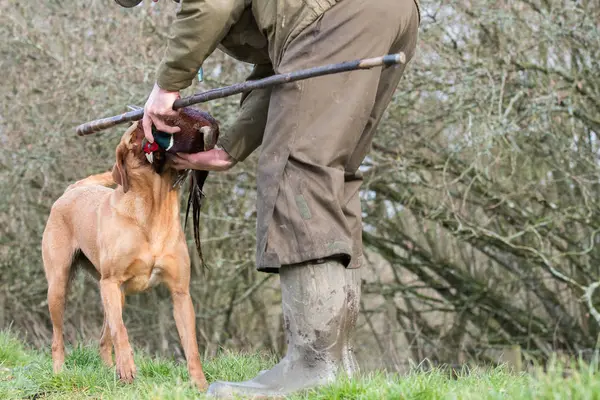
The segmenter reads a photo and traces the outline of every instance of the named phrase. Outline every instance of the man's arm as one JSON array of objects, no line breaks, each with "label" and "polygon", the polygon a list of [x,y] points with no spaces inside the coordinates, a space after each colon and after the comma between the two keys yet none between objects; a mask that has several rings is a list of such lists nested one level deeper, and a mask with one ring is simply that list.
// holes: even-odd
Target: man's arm
[{"label": "man's arm", "polygon": [[[240,110],[236,120],[229,130],[220,136],[218,140],[218,145],[222,147],[236,162],[240,162],[244,160],[261,144],[266,125],[269,105],[272,88],[264,88],[262,89],[257,89],[243,95]],[[264,64],[262,65],[256,65],[247,80],[255,80],[264,78],[274,74],[271,64]]]},{"label": "man's arm", "polygon": [[199,69],[207,57],[213,52],[232,26],[244,11],[245,5],[245,0],[181,0],[179,8],[176,14],[176,19],[171,28],[172,34],[167,46],[165,53],[156,75],[156,83],[145,105],[142,124],[145,136],[149,141],[153,142],[151,130],[152,123],[159,130],[173,134],[179,131],[178,127],[166,125],[165,118],[174,117],[177,113],[172,108],[173,102],[180,97],[179,91],[190,86]]},{"label": "man's arm", "polygon": [[176,14],[176,19],[171,27],[171,37],[168,42],[166,50],[156,75],[156,81],[159,87],[167,91],[179,91],[190,86],[199,69],[203,63],[213,52],[232,26],[239,18],[244,9],[244,0],[181,0],[180,6]]}]

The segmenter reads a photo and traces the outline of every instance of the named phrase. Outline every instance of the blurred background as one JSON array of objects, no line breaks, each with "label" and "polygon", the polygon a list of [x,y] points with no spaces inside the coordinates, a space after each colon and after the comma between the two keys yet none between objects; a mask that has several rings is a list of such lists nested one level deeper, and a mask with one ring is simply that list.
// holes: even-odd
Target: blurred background
[{"label": "blurred background", "polygon": [[[600,3],[596,0],[422,0],[423,15],[418,52],[397,90],[363,168],[364,243],[368,263],[362,271],[364,289],[355,349],[364,369],[386,368],[403,372],[411,361],[457,364],[498,362],[512,349],[518,349],[524,360],[543,360],[556,352],[569,355],[589,354],[597,347],[600,321],[600,246]],[[74,180],[110,169],[123,125],[89,137],[77,137],[74,129],[79,123],[124,112],[128,104],[143,106],[153,84],[155,70],[163,53],[176,4],[165,0],[126,10],[109,0],[0,1],[0,329],[11,328],[35,346],[49,346],[51,334],[40,249],[41,237],[51,205]],[[199,344],[205,358],[214,356],[221,349],[283,353],[284,348],[278,276],[256,273],[254,264],[257,151],[249,160],[227,172],[210,174],[201,219],[202,248],[210,269],[203,270],[194,252],[191,231],[187,233],[193,260],[192,292],[197,315]],[[183,355],[172,315],[171,300],[165,287],[128,298],[124,318],[133,344],[154,354],[181,359]],[[97,283],[81,274],[73,282],[66,313],[66,337],[72,343],[98,341],[103,315]],[[196,83],[183,95],[243,81],[251,68],[217,51],[204,64],[205,81]],[[239,95],[198,106],[218,118],[224,131],[235,119]]]}]

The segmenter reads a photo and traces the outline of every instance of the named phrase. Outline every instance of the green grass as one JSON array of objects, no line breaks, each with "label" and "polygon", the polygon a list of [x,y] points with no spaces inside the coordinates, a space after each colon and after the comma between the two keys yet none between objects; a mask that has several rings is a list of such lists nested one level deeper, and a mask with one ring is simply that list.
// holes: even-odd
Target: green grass
[{"label": "green grass", "polygon": [[[162,359],[155,359],[137,352],[136,359],[138,374],[135,383],[129,385],[120,383],[115,377],[114,370],[103,366],[96,347],[80,346],[68,349],[63,372],[53,375],[49,350],[36,350],[28,348],[10,332],[0,332],[0,399],[181,399],[204,398],[189,383],[185,365]],[[563,378],[563,368],[557,364],[549,372],[532,374],[513,374],[504,368],[460,370],[454,380],[446,371],[438,369],[427,372],[413,372],[402,376],[380,372],[366,375],[354,380],[342,379],[332,385],[293,396],[296,399],[540,399],[600,399],[600,376],[590,367],[582,364],[570,367],[569,378]],[[204,369],[208,380],[230,380],[239,381],[253,377],[262,369],[269,368],[276,361],[271,357],[224,352],[217,357],[204,363]]]}]

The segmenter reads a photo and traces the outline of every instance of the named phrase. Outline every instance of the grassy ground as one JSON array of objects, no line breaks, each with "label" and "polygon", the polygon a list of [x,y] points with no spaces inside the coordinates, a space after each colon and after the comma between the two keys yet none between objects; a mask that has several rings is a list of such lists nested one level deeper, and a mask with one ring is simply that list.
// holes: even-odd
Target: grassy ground
[{"label": "grassy ground", "polygon": [[[154,359],[138,353],[136,360],[138,375],[136,382],[130,385],[121,384],[115,378],[114,370],[104,367],[95,348],[82,346],[68,349],[64,372],[55,376],[51,370],[51,359],[48,351],[38,351],[28,348],[12,334],[0,331],[0,399],[75,399],[86,398],[119,399],[182,399],[203,397],[189,385],[185,365],[161,359]],[[402,376],[380,373],[369,374],[353,381],[342,380],[328,387],[294,396],[295,399],[494,399],[600,399],[600,378],[590,367],[580,366],[567,378],[563,378],[562,370],[557,367],[547,374],[519,375],[508,373],[504,368],[464,371],[454,380],[445,371],[415,372]],[[262,356],[225,353],[205,363],[205,373],[209,381],[220,380],[242,380],[252,377],[259,371],[272,365],[275,360]]]}]

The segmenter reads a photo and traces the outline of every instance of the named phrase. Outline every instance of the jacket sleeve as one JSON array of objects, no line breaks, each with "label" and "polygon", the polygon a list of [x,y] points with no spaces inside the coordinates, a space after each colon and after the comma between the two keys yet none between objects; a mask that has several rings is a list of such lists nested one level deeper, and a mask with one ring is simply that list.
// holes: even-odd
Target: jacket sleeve
[{"label": "jacket sleeve", "polygon": [[[244,161],[253,151],[261,145],[266,125],[271,93],[272,88],[263,88],[254,90],[242,96],[240,110],[236,119],[231,128],[221,134],[218,140],[218,144],[231,156],[238,162]],[[254,80],[264,78],[274,74],[272,64],[261,64],[255,66],[247,80]]]},{"label": "jacket sleeve", "polygon": [[171,27],[171,35],[163,58],[159,66],[156,76],[157,85],[165,90],[178,91],[189,87],[206,58],[213,52],[232,26],[243,12],[245,5],[244,0],[181,0],[175,19]]}]

